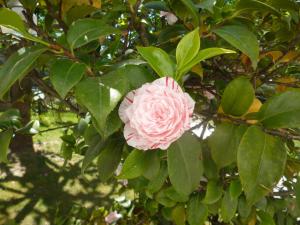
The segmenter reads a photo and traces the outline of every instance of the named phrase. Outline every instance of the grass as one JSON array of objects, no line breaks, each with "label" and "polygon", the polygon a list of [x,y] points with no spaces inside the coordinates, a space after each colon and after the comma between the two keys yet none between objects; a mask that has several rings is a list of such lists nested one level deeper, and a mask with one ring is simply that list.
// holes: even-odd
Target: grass
[{"label": "grass", "polygon": [[[6,165],[0,165],[0,224],[8,224],[13,220],[15,224],[26,225],[42,224],[41,225],[53,224],[54,219],[58,205],[66,211],[75,203],[88,207],[105,206],[110,204],[109,194],[113,191],[112,185],[101,184],[97,176],[97,172],[92,169],[88,170],[85,178],[80,176],[80,165],[82,157],[75,154],[71,161],[63,168],[64,159],[59,155],[61,141],[59,137],[62,135],[62,130],[59,129],[39,134],[34,137],[35,151],[23,151],[17,154],[9,154],[10,162]],[[43,122],[42,130],[53,128],[69,122],[73,123],[77,121],[76,117],[69,113],[65,113],[59,118],[50,114],[47,114],[40,118]],[[46,127],[46,122],[51,125]]]}]

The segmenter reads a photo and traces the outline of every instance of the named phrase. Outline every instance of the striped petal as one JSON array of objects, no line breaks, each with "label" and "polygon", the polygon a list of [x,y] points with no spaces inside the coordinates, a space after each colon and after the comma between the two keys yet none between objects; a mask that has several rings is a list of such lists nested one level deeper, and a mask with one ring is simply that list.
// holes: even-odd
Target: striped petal
[{"label": "striped petal", "polygon": [[134,98],[134,95],[135,91],[132,91],[128,93],[121,103],[119,109],[118,114],[119,112],[119,116],[124,123],[126,123],[130,120],[129,119],[126,113],[127,108],[131,106],[133,102]]}]

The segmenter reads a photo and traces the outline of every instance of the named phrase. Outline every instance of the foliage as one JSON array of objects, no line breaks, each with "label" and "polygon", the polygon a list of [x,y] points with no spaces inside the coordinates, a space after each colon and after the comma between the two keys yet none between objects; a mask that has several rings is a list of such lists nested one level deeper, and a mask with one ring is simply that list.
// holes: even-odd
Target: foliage
[{"label": "foliage", "polygon": [[[30,80],[31,98],[33,111],[47,110],[55,105],[57,110],[71,111],[79,115],[78,123],[66,125],[61,152],[67,163],[74,154],[84,155],[81,172],[82,176],[89,167],[98,167],[100,180],[105,181],[112,179],[128,179],[128,188],[136,193],[135,206],[143,211],[144,218],[137,217],[141,224],[168,224],[168,220],[178,225],[184,224],[199,225],[207,221],[216,224],[295,224],[300,214],[300,190],[299,186],[300,158],[299,148],[300,132],[300,79],[299,49],[300,41],[300,6],[297,0],[132,0],[95,0],[91,1],[73,0],[26,0],[15,1],[5,0],[0,2],[0,23],[1,27],[0,48],[0,58],[3,63],[0,68],[0,95],[1,99],[0,130],[0,161],[7,161],[8,144],[19,134],[33,135],[38,132],[38,124],[34,121],[24,124],[18,103],[28,101],[28,96],[13,98],[16,87],[23,87],[25,78]],[[196,105],[193,117],[195,125],[165,151],[157,150],[145,152],[133,149],[126,144],[122,134],[122,124],[117,113],[120,102],[128,92],[163,76],[173,77],[195,100]],[[119,165],[124,165],[121,174],[115,173]],[[206,139],[207,130],[213,130],[213,134]],[[160,15],[160,11],[168,11],[164,19]],[[177,21],[170,21],[171,16],[177,16]]]}]

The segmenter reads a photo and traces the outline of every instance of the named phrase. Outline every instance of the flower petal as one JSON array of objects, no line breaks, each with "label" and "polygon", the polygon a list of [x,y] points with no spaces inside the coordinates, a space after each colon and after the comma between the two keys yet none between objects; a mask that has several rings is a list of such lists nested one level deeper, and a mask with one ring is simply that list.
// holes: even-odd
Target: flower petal
[{"label": "flower petal", "polygon": [[153,84],[160,86],[166,87],[173,90],[177,92],[182,92],[182,90],[180,86],[178,84],[173,78],[169,77],[164,77],[160,78],[154,81]]},{"label": "flower petal", "polygon": [[119,112],[119,116],[124,123],[128,122],[129,120],[128,115],[127,117],[125,110],[126,112],[126,109],[132,105],[134,99],[134,95],[135,91],[132,91],[128,93],[121,103],[119,109],[118,114]]},{"label": "flower petal", "polygon": [[137,149],[144,150],[148,150],[151,146],[148,141],[140,136],[135,129],[132,128],[129,124],[125,124],[124,131],[124,136],[127,143],[129,145]]}]

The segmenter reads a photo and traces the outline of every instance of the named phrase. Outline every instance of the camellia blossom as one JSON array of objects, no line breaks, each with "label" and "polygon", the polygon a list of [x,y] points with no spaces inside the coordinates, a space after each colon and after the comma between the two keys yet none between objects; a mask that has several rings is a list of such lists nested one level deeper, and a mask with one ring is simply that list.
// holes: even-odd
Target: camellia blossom
[{"label": "camellia blossom", "polygon": [[125,124],[124,131],[124,136],[129,146],[142,150],[155,149],[159,148],[164,150],[168,148],[170,144],[180,138],[184,132],[190,128],[190,123],[194,108],[195,102],[187,93],[183,92],[181,88],[175,80],[170,77],[163,77],[151,83],[147,83],[138,89],[135,90],[128,93],[121,104],[119,110],[119,115],[121,119]]}]

